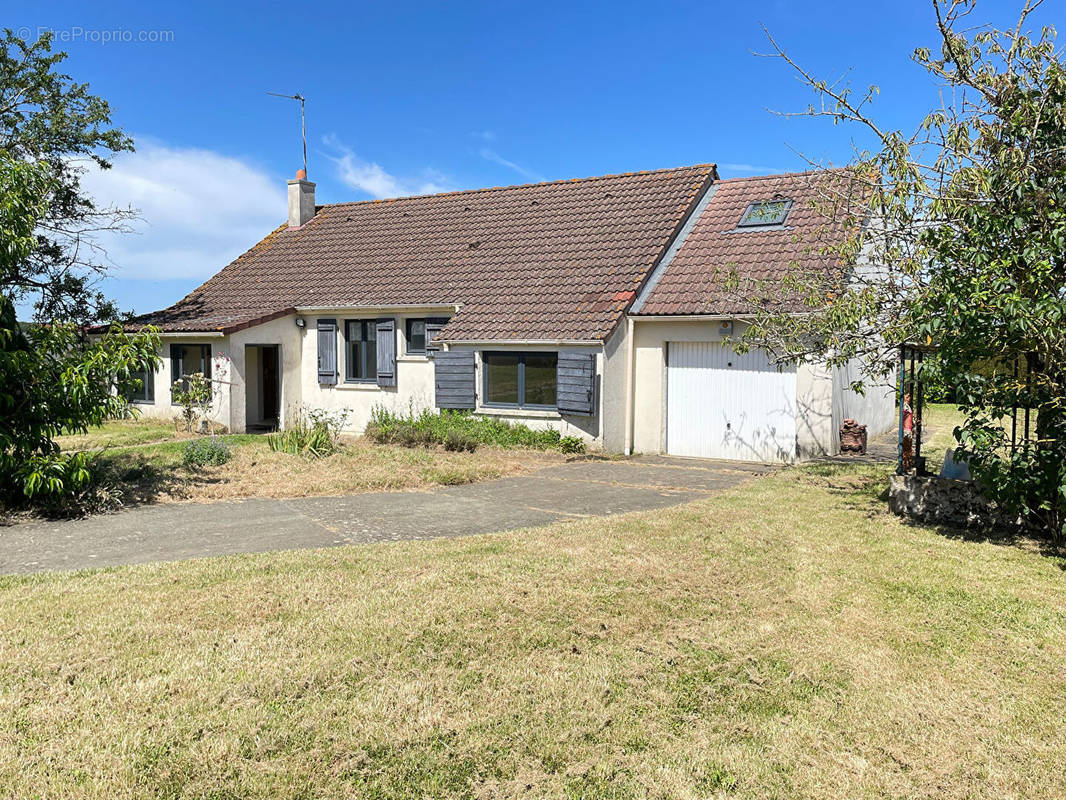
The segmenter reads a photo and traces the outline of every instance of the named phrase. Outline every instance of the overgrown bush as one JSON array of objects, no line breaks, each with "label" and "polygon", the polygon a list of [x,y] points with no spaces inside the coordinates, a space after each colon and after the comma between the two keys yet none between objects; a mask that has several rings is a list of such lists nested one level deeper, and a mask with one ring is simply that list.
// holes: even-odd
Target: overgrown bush
[{"label": "overgrown bush", "polygon": [[221,465],[229,461],[232,455],[229,445],[222,439],[211,437],[212,438],[197,439],[187,442],[183,448],[182,463],[187,468]]},{"label": "overgrown bush", "polygon": [[469,412],[445,410],[438,413],[425,409],[418,413],[410,411],[403,415],[376,406],[364,435],[378,443],[394,443],[409,447],[428,446],[442,446],[451,451],[473,451],[481,444],[511,449],[518,448],[557,450],[568,453],[584,453],[585,443],[578,437],[562,437],[556,429],[535,430],[518,423],[510,423],[497,419],[475,416]]},{"label": "overgrown bush", "polygon": [[350,413],[347,409],[337,412],[299,407],[284,430],[267,436],[268,447],[274,451],[314,458],[321,458],[331,455],[339,449],[339,437],[347,422]]}]

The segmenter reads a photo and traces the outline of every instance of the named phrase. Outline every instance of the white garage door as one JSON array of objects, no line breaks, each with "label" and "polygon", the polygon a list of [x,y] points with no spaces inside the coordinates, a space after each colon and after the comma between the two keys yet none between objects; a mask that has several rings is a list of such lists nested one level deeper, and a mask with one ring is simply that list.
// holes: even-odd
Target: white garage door
[{"label": "white garage door", "polygon": [[796,373],[794,368],[778,371],[761,349],[740,355],[718,342],[668,342],[667,349],[667,452],[674,455],[767,462],[794,460],[796,440]]}]

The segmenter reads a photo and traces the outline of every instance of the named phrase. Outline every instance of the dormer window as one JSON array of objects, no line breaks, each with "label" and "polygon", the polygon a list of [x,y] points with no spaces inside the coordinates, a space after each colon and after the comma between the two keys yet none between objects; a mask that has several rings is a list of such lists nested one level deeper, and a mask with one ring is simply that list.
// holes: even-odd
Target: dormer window
[{"label": "dormer window", "polygon": [[792,200],[785,198],[774,198],[769,200],[757,201],[750,203],[738,223],[738,228],[762,228],[783,225],[788,215],[792,205]]}]

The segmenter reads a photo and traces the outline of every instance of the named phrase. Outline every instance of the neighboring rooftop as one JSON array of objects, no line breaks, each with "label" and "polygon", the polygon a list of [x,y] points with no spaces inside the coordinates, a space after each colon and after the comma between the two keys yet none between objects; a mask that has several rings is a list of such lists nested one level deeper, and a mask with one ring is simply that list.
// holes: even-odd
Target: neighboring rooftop
[{"label": "neighboring rooftop", "polygon": [[[767,301],[783,312],[804,310],[803,298],[782,289],[781,282],[789,272],[824,276],[828,284],[845,273],[834,255],[824,254],[826,246],[842,242],[850,225],[864,218],[866,188],[843,169],[717,180],[702,212],[672,260],[652,280],[643,303],[632,312],[647,315],[724,315],[751,312],[754,308],[744,292],[765,293]],[[735,273],[740,285],[736,290],[726,286],[728,277]],[[763,219],[751,220],[752,207]]]},{"label": "neighboring rooftop", "polygon": [[280,227],[172,307],[138,318],[137,323],[158,325],[165,331],[231,331],[297,307],[438,305],[457,304],[461,309],[442,333],[441,340],[539,340],[594,341],[608,337],[716,173],[713,164],[662,170],[395,199],[318,206],[315,216],[300,228]]}]

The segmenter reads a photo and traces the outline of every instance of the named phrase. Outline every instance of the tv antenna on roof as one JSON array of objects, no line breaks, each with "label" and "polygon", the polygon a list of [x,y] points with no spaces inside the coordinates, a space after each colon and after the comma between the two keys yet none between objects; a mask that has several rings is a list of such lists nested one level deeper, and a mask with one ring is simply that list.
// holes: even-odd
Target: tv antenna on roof
[{"label": "tv antenna on roof", "polygon": [[306,179],[307,173],[307,159],[306,136],[305,109],[305,104],[306,98],[300,94],[291,95],[267,91],[268,95],[280,97],[299,101],[301,114],[301,126],[303,145],[303,160],[304,176]]}]

